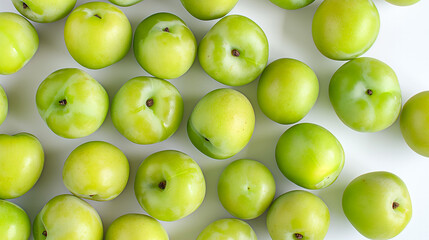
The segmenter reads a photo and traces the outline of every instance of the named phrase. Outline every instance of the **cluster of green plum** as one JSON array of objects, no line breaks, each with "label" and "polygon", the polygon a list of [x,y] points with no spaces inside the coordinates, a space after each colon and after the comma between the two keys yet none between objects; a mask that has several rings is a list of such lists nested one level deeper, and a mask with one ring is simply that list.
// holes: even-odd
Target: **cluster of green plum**
[{"label": "cluster of green plum", "polygon": [[[258,104],[265,115],[274,121],[283,124],[292,124],[301,120],[311,109],[318,98],[319,84],[315,72],[300,60],[283,58],[268,64],[268,40],[263,30],[249,18],[238,15],[225,16],[236,4],[238,0],[181,0],[184,7],[196,18],[206,20],[221,18],[207,33],[198,45],[192,32],[181,19],[171,13],[157,13],[143,20],[133,34],[129,20],[120,9],[110,3],[92,2],[81,5],[72,11],[77,1],[12,0],[18,11],[31,20],[39,22],[52,22],[69,15],[64,28],[65,42],[71,56],[82,66],[92,69],[101,69],[120,61],[132,47],[140,67],[155,77],[136,77],[126,82],[115,95],[110,107],[113,124],[124,137],[137,144],[151,144],[163,141],[176,132],[183,116],[183,100],[175,86],[164,79],[178,78],[187,72],[197,57],[204,71],[214,79],[227,86],[242,86],[260,77],[257,89]],[[358,58],[371,47],[378,35],[380,21],[377,9],[371,0],[324,0],[314,15],[312,30],[314,43],[323,55],[334,60],[350,60],[335,72],[328,87],[330,100],[339,118],[349,127],[359,132],[376,132],[391,126],[400,115],[401,130],[408,145],[419,154],[429,157],[429,92],[419,93],[408,101],[401,112],[401,92],[396,74],[388,65],[374,58]],[[63,182],[73,195],[60,195],[50,200],[37,215],[33,225],[34,239],[103,239],[102,223],[97,211],[80,198],[106,202],[118,196],[127,184],[130,170],[127,158],[118,148],[107,142],[85,142],[71,153],[63,166]],[[218,197],[225,209],[235,217],[246,220],[256,218],[268,209],[267,227],[273,240],[324,239],[329,227],[330,217],[326,204],[314,194],[301,190],[286,193],[274,200],[276,182],[268,168],[254,160],[242,159],[233,162],[224,169],[218,183]],[[165,150],[151,155],[140,164],[134,183],[135,195],[142,208],[152,217],[140,214],[124,215],[113,222],[107,231],[105,239],[168,239],[167,233],[157,220],[176,221],[189,215],[201,205],[206,193],[206,183],[201,169],[191,157],[179,151]],[[82,138],[95,132],[103,123],[109,110],[109,98],[103,86],[82,70],[69,68],[55,71],[40,84],[36,94],[36,106],[41,117],[55,134],[65,138]],[[188,119],[187,132],[191,143],[205,155],[215,159],[230,158],[242,150],[250,141],[255,125],[254,109],[245,95],[231,88],[221,88],[208,93],[197,103]],[[345,215],[361,234],[371,239],[391,239],[402,231],[411,219],[412,207],[407,188],[400,178],[389,172],[371,172],[356,178],[345,189],[342,202]],[[312,190],[326,188],[335,181],[343,169],[345,157],[341,144],[328,130],[316,124],[299,123],[285,131],[278,141],[275,154],[278,167],[287,178],[299,186]],[[0,199],[10,199],[21,196],[31,189],[40,177],[44,163],[43,149],[37,138],[30,134],[22,133],[12,136],[0,135]],[[25,18],[13,13],[0,13],[0,74],[13,74],[23,67],[37,51],[39,39],[36,30]],[[13,203],[0,200],[0,239],[29,239],[30,222],[25,212]],[[221,219],[210,224],[198,235],[198,240],[217,239],[256,239],[256,235],[248,224],[238,219]],[[315,0],[271,0],[284,9],[297,9],[310,4]],[[0,124],[7,117],[7,99],[4,90],[0,87]],[[120,6],[130,6],[142,0],[109,0]],[[419,0],[387,0],[395,5],[411,5]],[[20,229],[12,233],[11,228]]]}]

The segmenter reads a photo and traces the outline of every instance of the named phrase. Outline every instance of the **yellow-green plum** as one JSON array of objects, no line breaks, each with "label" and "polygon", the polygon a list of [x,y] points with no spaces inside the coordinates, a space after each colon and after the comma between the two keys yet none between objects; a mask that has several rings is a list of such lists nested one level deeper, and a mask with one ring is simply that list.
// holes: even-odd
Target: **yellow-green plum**
[{"label": "yellow-green plum", "polygon": [[197,240],[257,240],[257,237],[254,231],[250,225],[243,221],[238,219],[220,219],[211,223],[201,232],[197,238]]},{"label": "yellow-green plum", "polygon": [[233,9],[236,4],[237,4],[238,0],[181,0],[182,3],[186,10],[193,16],[201,20],[211,20],[223,17]]},{"label": "yellow-green plum", "polygon": [[134,5],[144,0],[109,0],[110,2],[119,6],[126,7]]},{"label": "yellow-green plum", "polygon": [[397,176],[388,172],[370,172],[362,175],[353,180],[346,188],[343,194],[342,205],[345,215],[351,223],[361,234],[370,239],[379,240],[391,239],[396,236],[406,227],[412,216],[412,206],[410,197],[405,183]]},{"label": "yellow-green plum", "polygon": [[405,104],[402,111],[400,118],[400,127],[402,135],[409,147],[417,153],[425,157],[429,157],[429,111],[428,113],[429,105],[429,91],[424,91],[415,95],[408,100]]},{"label": "yellow-green plum", "polygon": [[197,48],[197,42],[192,32],[180,18],[170,13],[156,13],[143,20],[138,26],[135,32],[133,45],[135,57],[142,68],[150,74],[158,78],[169,79],[178,78],[187,72],[195,60]]},{"label": "yellow-green plum", "polygon": [[183,114],[183,100],[179,92],[176,87],[167,81],[161,79],[149,77],[136,77],[126,82],[116,94],[112,102],[111,113],[112,120],[117,130],[130,141],[139,144],[151,144],[163,141],[173,135],[180,125]]},{"label": "yellow-green plum", "polygon": [[0,125],[4,122],[7,116],[8,110],[8,101],[7,96],[2,86],[0,86]]},{"label": "yellow-green plum", "polygon": [[0,199],[8,199],[20,197],[30,190],[35,184],[39,178],[42,172],[44,164],[44,152],[41,144],[35,136],[27,133],[20,133],[12,136],[4,134],[0,134]]},{"label": "yellow-green plum", "polygon": [[155,219],[149,216],[141,214],[126,214],[116,219],[109,227],[106,233],[105,240],[168,240],[169,238],[167,233],[163,226]]},{"label": "yellow-green plum", "polygon": [[210,92],[201,99],[194,108],[189,118],[187,126],[187,132],[191,141],[196,148],[209,157],[217,159],[225,159],[231,157],[241,151],[247,144],[250,140],[254,130],[255,124],[255,116],[253,108],[246,96],[236,90],[223,88]]},{"label": "yellow-green plum", "polygon": [[224,169],[219,179],[218,186],[218,194],[220,202],[229,213],[237,218],[246,219],[253,219],[261,215],[270,205],[274,198],[276,187],[274,177],[268,168],[258,161],[246,159],[241,159],[233,162]]},{"label": "yellow-green plum", "polygon": [[31,225],[30,220],[26,212],[22,208],[15,204],[4,200],[0,200],[0,239],[5,240],[28,240],[30,236],[31,229]]},{"label": "yellow-green plum", "polygon": [[308,123],[300,123],[286,130],[281,136],[277,144],[275,153],[277,165],[281,171],[289,180],[302,187],[309,189],[320,189],[325,188],[332,184],[337,178],[342,170],[344,165],[345,157],[342,146],[335,136],[327,130],[319,125]]},{"label": "yellow-green plum", "polygon": [[355,58],[366,52],[373,44],[378,36],[380,24],[379,14],[377,9],[372,0],[324,0],[317,10],[313,18],[312,29],[312,34],[314,42],[316,46],[322,54],[329,58],[336,60],[347,60]]},{"label": "yellow-green plum", "polygon": [[190,157],[182,152],[171,150],[165,150],[151,155],[144,160],[138,168],[135,180],[134,187],[136,198],[143,209],[151,216],[162,221],[175,221],[184,218],[196,210],[201,204],[204,199],[206,191],[206,186],[204,176],[198,164]]},{"label": "yellow-green plum", "polygon": [[268,211],[266,224],[272,240],[298,240],[302,239],[317,240],[323,240],[328,230],[330,222],[330,216],[328,208],[322,199],[309,192],[300,190],[294,190],[286,193],[278,197],[273,203]]},{"label": "yellow-green plum", "polygon": [[384,129],[390,126],[395,122],[399,115],[401,110],[401,91],[397,77],[394,71],[386,64],[376,59],[367,57],[362,57],[351,60],[339,68],[332,77],[329,86],[329,97],[335,111],[344,124],[357,131],[364,132],[376,132]]},{"label": "yellow-green plum", "polygon": [[289,10],[293,10],[302,8],[314,2],[314,0],[269,0],[273,3],[282,8]]},{"label": "yellow-green plum", "polygon": [[36,30],[33,25],[20,15],[8,12],[0,12],[0,19],[0,74],[7,75],[12,74],[20,70],[31,59],[38,49],[39,43],[39,38]]},{"label": "yellow-green plum", "polygon": [[63,180],[65,185],[70,192],[79,197],[99,201],[105,201],[114,199],[125,189],[129,176],[129,164],[127,158],[120,149],[109,143],[100,141],[93,141],[82,144],[72,151],[64,163],[63,172]]},{"label": "yellow-green plum", "polygon": [[268,41],[266,36],[262,29],[254,22],[249,18],[239,15],[230,15],[222,19],[213,26],[200,42],[198,50],[198,56],[201,66],[208,75],[221,83],[231,86],[239,86],[247,84],[256,79],[263,71],[268,61]]},{"label": "yellow-green plum", "polygon": [[53,132],[58,135],[65,138],[79,138],[87,136],[93,133],[101,126],[105,119],[109,108],[109,99],[107,93],[101,84],[100,84],[88,74],[80,69],[69,68],[58,70],[49,75],[40,85],[36,94],[36,103],[39,114]]},{"label": "yellow-green plum", "polygon": [[315,103],[318,97],[319,85],[317,77],[313,70],[305,64],[300,61],[293,59],[282,58],[275,61],[268,65],[263,72],[259,80],[257,91],[257,97],[260,108],[265,115],[274,121],[283,124],[289,124],[297,122],[303,118],[311,109]]},{"label": "yellow-green plum", "polygon": [[409,6],[415,4],[421,0],[385,0],[388,2],[394,5],[401,6]]},{"label": "yellow-green plum", "polygon": [[96,210],[86,202],[72,195],[60,195],[51,199],[42,209],[35,218],[33,225],[33,230],[34,240],[43,240],[47,239],[64,240],[103,240],[103,227],[101,219]]},{"label": "yellow-green plum", "polygon": [[77,1],[78,0],[11,0],[16,9],[23,15],[29,19],[36,22],[44,23],[53,22],[61,19],[71,12]]},{"label": "yellow-green plum", "polygon": [[66,46],[70,54],[78,63],[87,68],[94,69],[100,69],[111,65],[121,60],[128,52],[131,46],[132,38],[132,30],[131,25],[126,15],[118,8],[111,4],[103,2],[90,2],[81,5],[74,10],[72,12],[67,19],[64,29],[64,37]]}]

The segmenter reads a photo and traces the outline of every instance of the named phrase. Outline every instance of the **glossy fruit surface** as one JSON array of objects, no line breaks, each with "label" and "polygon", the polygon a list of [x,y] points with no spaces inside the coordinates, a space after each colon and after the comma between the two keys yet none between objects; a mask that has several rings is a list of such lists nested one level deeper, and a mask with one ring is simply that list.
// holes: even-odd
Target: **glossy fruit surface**
[{"label": "glossy fruit surface", "polygon": [[4,122],[7,116],[8,112],[8,101],[7,96],[2,86],[0,86],[0,125]]},{"label": "glossy fruit surface", "polygon": [[245,222],[238,219],[221,219],[213,222],[206,227],[198,236],[197,240],[257,240],[257,236],[251,226]]},{"label": "glossy fruit surface", "polygon": [[293,10],[302,8],[314,2],[314,0],[269,0],[273,3],[282,8],[289,10]]},{"label": "glossy fruit surface", "polygon": [[158,221],[151,217],[146,215],[140,214],[126,214],[116,219],[109,227],[106,233],[105,240],[168,240],[169,238],[164,228]]},{"label": "glossy fruit surface", "polygon": [[182,4],[189,13],[195,17],[201,20],[211,20],[223,17],[233,9],[236,4],[237,4],[238,0],[181,0]]},{"label": "glossy fruit surface", "polygon": [[17,10],[23,15],[29,19],[36,22],[44,23],[53,22],[63,18],[72,11],[73,8],[76,4],[77,0],[11,0]]},{"label": "glossy fruit surface", "polygon": [[409,6],[415,4],[421,0],[385,0],[388,2],[395,5],[400,6]]},{"label": "glossy fruit surface", "polygon": [[15,204],[4,200],[0,200],[0,239],[5,240],[28,240],[30,236],[31,230],[31,223],[29,218],[26,212],[22,208]]},{"label": "glossy fruit surface", "polygon": [[134,5],[144,0],[109,0],[110,2],[119,6],[126,7]]}]

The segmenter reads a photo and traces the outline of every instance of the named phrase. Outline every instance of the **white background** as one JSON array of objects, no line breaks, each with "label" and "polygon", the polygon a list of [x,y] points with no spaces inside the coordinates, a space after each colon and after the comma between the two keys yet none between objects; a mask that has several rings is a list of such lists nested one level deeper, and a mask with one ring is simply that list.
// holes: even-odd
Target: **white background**
[{"label": "white background", "polygon": [[[257,80],[245,86],[235,88],[245,94],[253,104],[256,116],[256,127],[252,138],[247,147],[234,157],[226,160],[210,159],[198,151],[191,143],[186,134],[186,122],[197,101],[211,90],[226,87],[207,76],[196,60],[189,72],[180,78],[170,81],[181,91],[185,104],[183,120],[177,132],[169,139],[161,143],[145,146],[131,143],[116,131],[109,115],[100,129],[88,137],[72,140],[61,138],[50,131],[38,114],[35,103],[35,95],[38,85],[52,72],[62,68],[76,67],[85,70],[105,87],[111,99],[120,87],[128,80],[136,76],[149,75],[137,64],[132,51],[120,62],[101,70],[86,69],[73,60],[66,49],[63,37],[64,18],[58,22],[46,24],[33,23],[39,34],[40,46],[32,60],[20,72],[7,76],[0,76],[0,84],[4,87],[9,99],[9,111],[7,119],[0,127],[0,133],[11,134],[22,132],[32,133],[40,139],[45,151],[45,167],[41,176],[34,188],[20,198],[12,200],[26,210],[32,221],[44,204],[56,195],[68,193],[62,181],[62,169],[64,161],[72,150],[83,143],[94,140],[103,140],[111,143],[122,149],[130,161],[131,173],[128,185],[120,197],[108,202],[88,202],[98,210],[106,229],[115,218],[127,213],[144,213],[134,195],[133,184],[138,165],[149,155],[160,150],[175,149],[185,152],[200,164],[206,178],[207,186],[206,198],[200,208],[188,217],[174,222],[161,222],[168,232],[171,240],[184,240],[195,239],[203,228],[214,220],[231,217],[218,200],[216,188],[219,175],[228,164],[237,159],[248,158],[263,162],[272,172],[276,180],[277,188],[276,197],[288,191],[300,188],[286,179],[276,166],[274,154],[275,146],[281,134],[291,126],[277,124],[263,115],[256,101]],[[320,54],[312,41],[311,24],[314,13],[320,4],[320,0],[300,10],[288,11],[277,7],[268,0],[240,0],[230,14],[242,14],[254,20],[266,33],[270,46],[269,62],[285,57],[298,59],[309,65],[317,74],[320,84],[319,98],[311,111],[301,122],[316,123],[330,130],[342,143],[346,156],[345,166],[337,181],[328,188],[312,192],[321,197],[330,208],[331,222],[326,240],[354,240],[365,239],[350,224],[343,213],[341,206],[342,193],[351,180],[364,173],[381,170],[393,172],[407,184],[413,202],[413,216],[408,226],[396,239],[429,239],[429,173],[429,159],[418,155],[408,148],[401,135],[398,121],[388,129],[377,133],[358,133],[345,126],[336,115],[329,101],[328,88],[330,77],[345,62],[330,60]],[[423,0],[413,6],[400,7],[389,4],[382,0],[375,0],[381,19],[380,33],[374,45],[364,56],[375,57],[391,66],[398,76],[402,91],[403,103],[416,93],[429,89],[429,1]],[[174,13],[184,20],[192,30],[199,42],[205,34],[217,21],[200,21],[193,17],[184,9],[179,0],[145,0],[134,6],[121,9],[126,13],[134,30],[143,19],[154,13],[163,11]],[[247,222],[253,227],[260,239],[270,239],[265,225],[266,213],[256,219]],[[1,0],[0,11],[16,12],[10,0]],[[89,1],[78,0],[77,6]]]}]

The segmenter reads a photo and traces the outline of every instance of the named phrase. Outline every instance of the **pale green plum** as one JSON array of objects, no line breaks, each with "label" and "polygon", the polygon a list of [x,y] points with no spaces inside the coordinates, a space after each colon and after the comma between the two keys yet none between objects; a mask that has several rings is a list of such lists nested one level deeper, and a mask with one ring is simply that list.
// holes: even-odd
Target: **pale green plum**
[{"label": "pale green plum", "polygon": [[30,190],[35,184],[39,178],[42,172],[44,164],[44,152],[41,144],[35,136],[27,133],[21,133],[11,136],[0,133],[0,199],[8,199],[20,197]]},{"label": "pale green plum", "polygon": [[182,4],[189,13],[195,17],[201,20],[211,20],[223,17],[233,9],[236,4],[237,4],[238,0],[181,0]]},{"label": "pale green plum", "polygon": [[163,226],[155,219],[149,216],[141,214],[126,214],[116,219],[109,227],[106,233],[105,240],[168,240],[169,238],[167,233]]},{"label": "pale green plum", "polygon": [[196,148],[209,157],[217,159],[225,159],[231,157],[241,151],[247,144],[250,140],[254,130],[255,124],[255,116],[253,108],[249,100],[241,93],[235,90],[226,88],[212,91],[203,97],[194,108],[189,118],[187,126],[187,132],[191,141]]},{"label": "pale green plum", "polygon": [[22,208],[15,204],[4,200],[0,200],[0,239],[5,240],[28,240],[30,236],[31,229],[31,225],[30,220],[26,212]]},{"label": "pale green plum", "polygon": [[342,146],[335,136],[324,128],[318,125],[309,123],[302,123],[293,126],[284,132],[277,143],[275,155],[277,164],[282,173],[291,181],[300,186],[309,189],[320,189],[325,188],[332,184],[337,178],[342,170],[344,165],[345,157]]},{"label": "pale green plum", "polygon": [[243,221],[238,219],[221,219],[215,221],[211,223],[201,232],[197,238],[197,240],[257,240],[257,237],[254,231],[250,225]]},{"label": "pale green plum", "polygon": [[330,216],[328,208],[322,199],[309,192],[300,190],[294,190],[286,193],[278,197],[273,203],[268,211],[267,218],[267,228],[272,240],[298,240],[300,239],[323,240],[328,231],[330,220]]},{"label": "pale green plum", "polygon": [[167,81],[161,79],[149,77],[136,77],[125,83],[116,94],[112,102],[111,113],[112,120],[117,130],[130,141],[140,144],[151,144],[163,141],[175,133],[181,122],[183,114],[183,101],[181,96],[176,87]]},{"label": "pale green plum", "polygon": [[239,86],[247,84],[256,79],[263,71],[268,61],[269,48],[267,38],[263,30],[254,22],[249,18],[239,15],[231,15],[222,19],[213,26],[200,42],[198,50],[198,56],[201,66],[208,75],[221,83],[231,86]]},{"label": "pale green plum", "polygon": [[20,15],[8,12],[0,12],[0,19],[0,74],[7,75],[12,74],[20,70],[31,59],[38,49],[39,43],[39,38],[36,30],[33,25]]},{"label": "pale green plum", "polygon": [[373,44],[378,36],[380,24],[380,20],[378,11],[372,0],[324,0],[317,10],[314,16],[312,26],[312,34],[314,42],[316,46],[322,54],[329,58],[336,60],[347,60],[355,58],[366,52]]},{"label": "pale green plum", "polygon": [[68,190],[75,195],[82,198],[100,201],[107,201],[115,198],[125,189],[129,176],[129,164],[127,158],[120,149],[109,143],[100,141],[92,141],[81,145],[72,151],[64,163],[63,172],[63,181]]},{"label": "pale green plum", "polygon": [[165,150],[151,155],[144,160],[139,167],[135,179],[134,188],[136,197],[139,203],[144,210],[153,217],[163,221],[175,221],[184,218],[196,210],[201,204],[204,199],[206,191],[206,186],[204,176],[198,164],[190,157],[182,152],[171,150]]},{"label": "pale green plum", "polygon": [[33,225],[33,230],[34,240],[43,240],[47,239],[64,240],[103,240],[103,227],[101,219],[96,210],[86,202],[72,195],[60,195],[51,199],[42,209],[35,218]]},{"label": "pale green plum", "polygon": [[401,110],[401,91],[397,77],[394,71],[386,64],[376,59],[367,57],[353,59],[338,69],[332,77],[329,86],[329,97],[335,111],[344,124],[357,131],[364,132],[376,132],[384,129],[390,126],[395,122],[399,115]]},{"label": "pale green plum", "polygon": [[36,103],[39,114],[53,132],[58,135],[65,138],[79,138],[87,136],[93,133],[101,126],[105,119],[108,111],[109,101],[107,93],[101,84],[100,84],[88,74],[82,70],[71,68],[58,70],[48,76],[40,85],[36,94]]},{"label": "pale green plum", "polygon": [[135,57],[142,68],[150,74],[158,78],[171,79],[180,77],[187,72],[195,60],[197,48],[197,42],[192,32],[180,18],[170,13],[156,13],[143,20],[138,26],[135,32],[133,45]]},{"label": "pale green plum", "polygon": [[396,236],[406,227],[412,216],[412,206],[410,197],[405,183],[397,176],[388,172],[371,172],[360,176],[353,180],[346,188],[343,195],[342,204],[343,209],[346,216],[351,223],[361,234],[370,239],[379,240],[391,239]]},{"label": "pale green plum", "polygon": [[415,4],[421,0],[385,0],[388,2],[394,5],[401,6],[409,6]]},{"label": "pale green plum", "polygon": [[283,58],[275,61],[268,65],[263,72],[259,80],[257,91],[257,96],[259,105],[263,113],[268,117],[274,121],[283,124],[289,124],[297,122],[303,118],[311,109],[315,103],[318,97],[319,85],[317,77],[313,70],[305,64],[297,60]]},{"label": "pale green plum", "polygon": [[4,122],[7,116],[8,110],[8,101],[7,96],[2,86],[0,86],[0,125]]},{"label": "pale green plum", "polygon": [[274,198],[276,187],[274,177],[268,168],[258,161],[245,159],[241,159],[233,162],[224,169],[219,179],[218,186],[218,194],[220,202],[229,213],[237,218],[246,219],[253,219],[261,215],[270,205]]},{"label": "pale green plum", "polygon": [[64,29],[64,37],[67,48],[70,54],[78,63],[87,68],[94,69],[100,69],[111,65],[121,60],[128,52],[131,46],[132,38],[132,30],[131,25],[126,15],[118,8],[111,4],[103,2],[90,2],[81,5],[74,10],[72,12],[67,19]]},{"label": "pale green plum", "polygon": [[29,19],[36,22],[44,23],[53,22],[61,19],[71,12],[77,1],[78,0],[12,0],[15,7],[20,13]]},{"label": "pale green plum", "polygon": [[302,8],[314,2],[314,0],[269,0],[273,3],[282,8],[289,10],[293,10]]},{"label": "pale green plum", "polygon": [[144,0],[108,0],[114,4],[118,5],[119,6],[126,7],[134,5]]},{"label": "pale green plum", "polygon": [[400,126],[402,135],[409,147],[417,153],[425,157],[429,157],[429,111],[428,113],[429,105],[429,91],[425,91],[417,94],[409,99],[405,104],[402,112],[400,118]]}]

